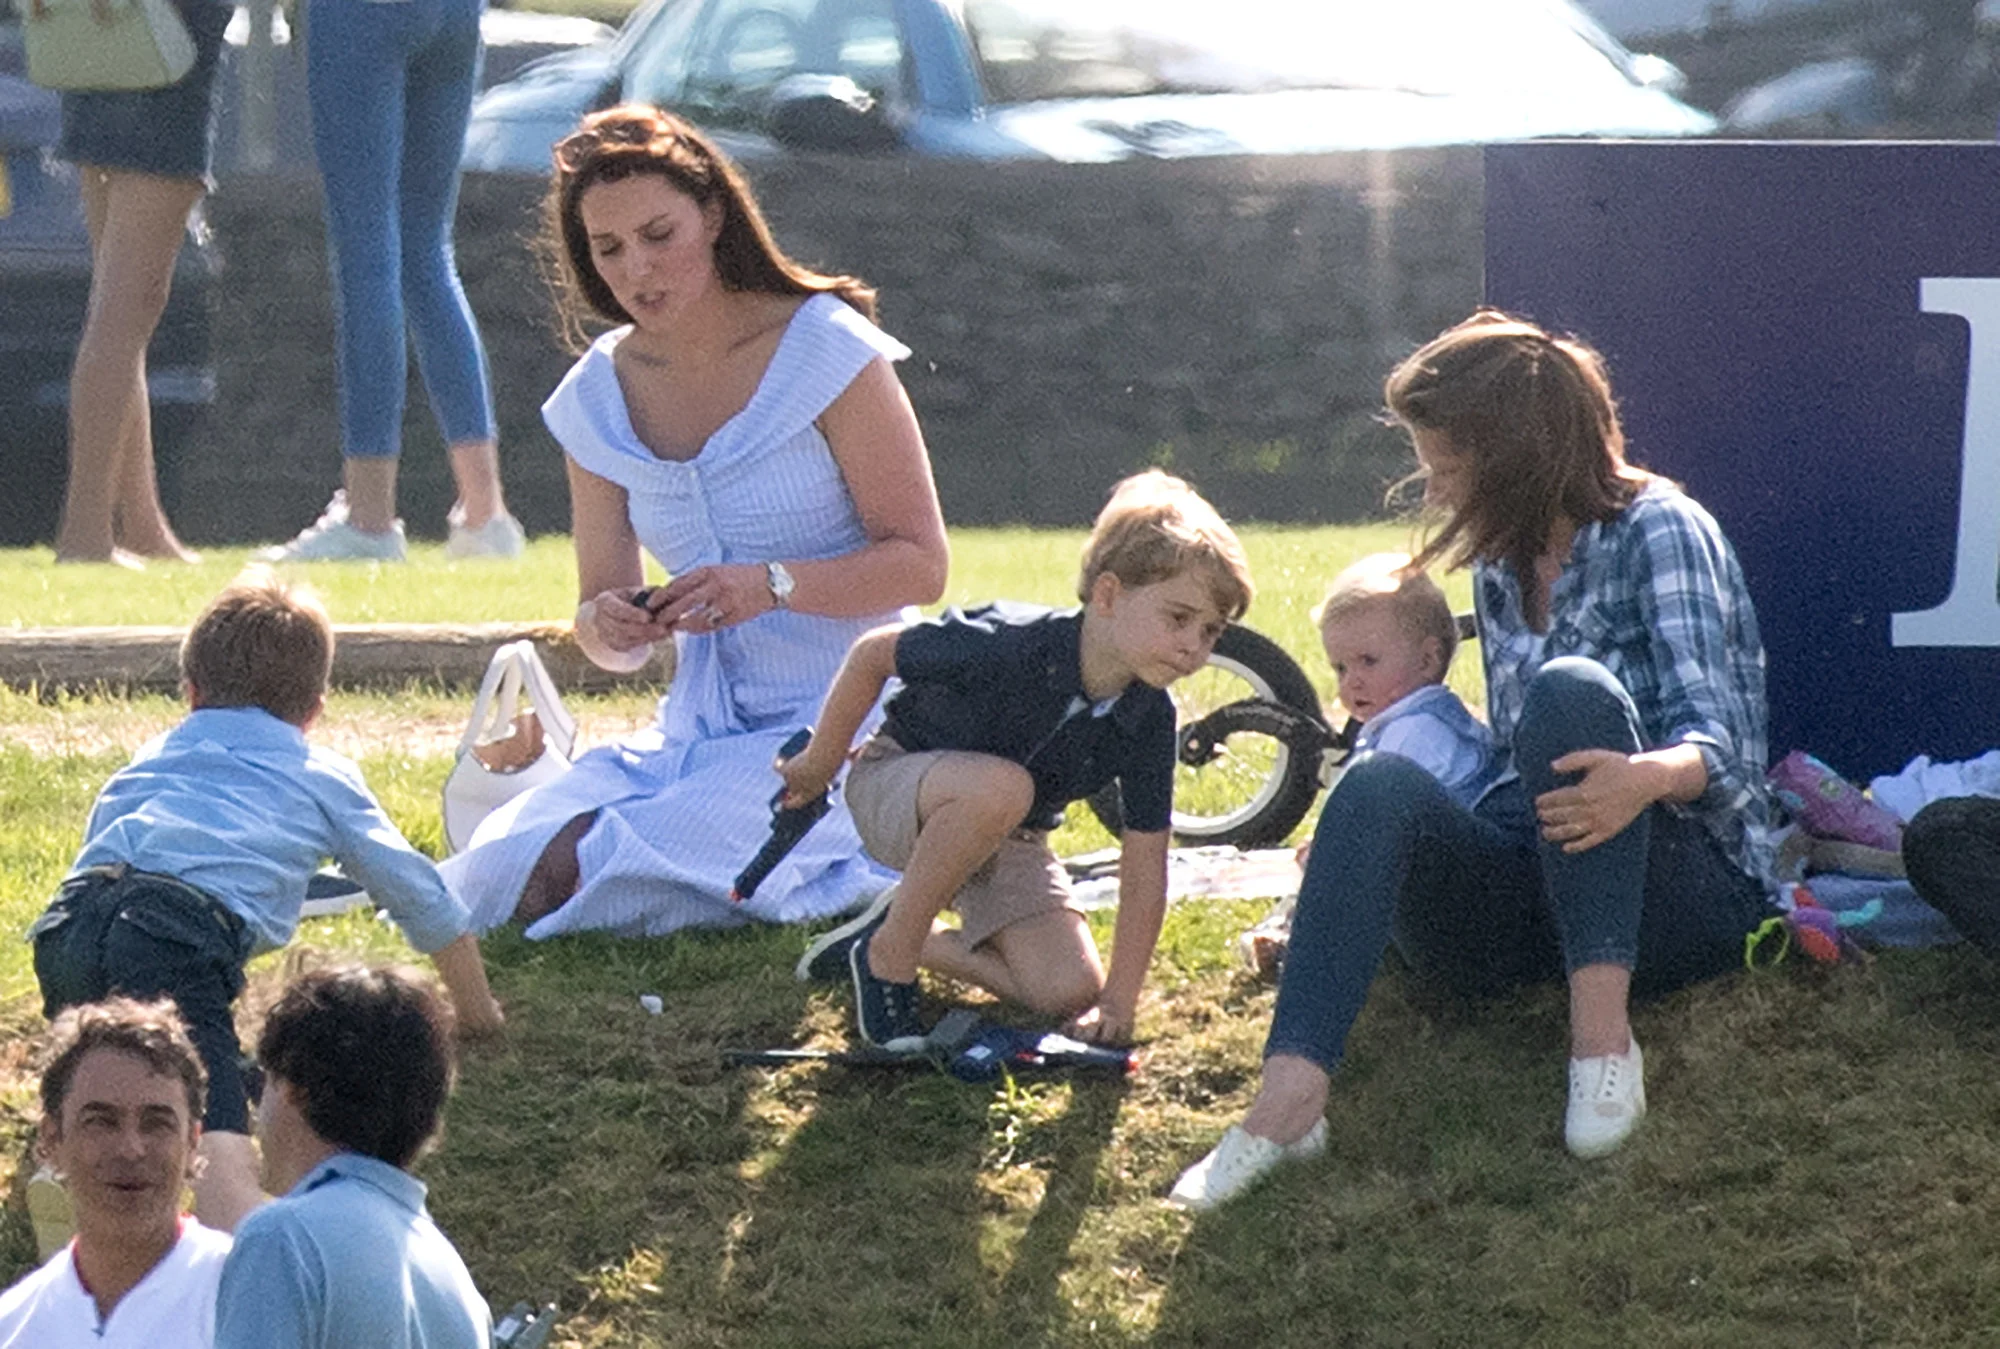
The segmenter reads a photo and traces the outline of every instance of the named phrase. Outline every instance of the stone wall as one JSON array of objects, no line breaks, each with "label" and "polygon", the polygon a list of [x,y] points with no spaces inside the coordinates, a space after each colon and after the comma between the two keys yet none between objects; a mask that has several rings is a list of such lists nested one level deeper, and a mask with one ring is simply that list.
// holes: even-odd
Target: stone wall
[{"label": "stone wall", "polygon": [[[1406,450],[1375,421],[1381,375],[1395,358],[1472,307],[1480,292],[1482,183],[1475,149],[1409,153],[1083,165],[958,163],[907,159],[786,160],[753,173],[780,240],[805,262],[862,275],[880,288],[883,324],[915,350],[902,373],[926,430],[948,518],[957,523],[1086,522],[1118,475],[1161,462],[1194,479],[1231,517],[1289,521],[1348,520],[1379,511],[1383,485],[1406,467]],[[218,401],[184,451],[175,520],[200,541],[282,537],[310,520],[338,478],[329,303],[315,181],[293,177],[236,177],[211,200],[210,218],[223,259],[217,303]],[[491,350],[509,496],[532,532],[567,527],[561,456],[540,425],[537,406],[568,364],[530,243],[539,221],[539,183],[480,176],[465,181],[457,230],[462,269]],[[419,387],[412,380],[401,501],[413,535],[439,534],[451,487]]]}]

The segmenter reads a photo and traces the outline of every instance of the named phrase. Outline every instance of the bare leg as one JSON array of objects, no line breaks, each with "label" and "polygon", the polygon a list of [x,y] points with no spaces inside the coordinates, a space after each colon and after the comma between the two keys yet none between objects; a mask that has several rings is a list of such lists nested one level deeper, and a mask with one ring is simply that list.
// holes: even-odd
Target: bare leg
[{"label": "bare leg", "polygon": [[196,1152],[205,1165],[192,1184],[195,1197],[195,1215],[205,1226],[230,1233],[248,1213],[266,1201],[259,1180],[260,1168],[256,1146],[249,1136],[231,1131],[212,1131],[203,1133]]},{"label": "bare leg", "polygon": [[157,556],[187,557],[161,510],[153,477],[150,419],[145,380],[145,350],[165,308],[188,214],[203,192],[201,182],[83,166],[83,202],[93,247],[92,284],[84,328],[73,368],[70,389],[70,467],[63,522],[55,551],[61,561],[112,561],[120,529],[135,549]]},{"label": "bare leg", "polygon": [[475,531],[506,511],[497,458],[497,442],[491,440],[457,442],[449,447],[449,457],[465,528]]},{"label": "bare leg", "polygon": [[968,947],[958,931],[934,930],[924,946],[920,964],[942,974],[986,989],[1001,997],[1044,1015],[1072,1018],[1095,1004],[1103,989],[1103,971],[1099,954],[1082,914],[1066,911],[1045,914],[1010,925],[976,947]]},{"label": "bare leg", "polygon": [[1619,965],[1601,963],[1579,967],[1569,977],[1571,1013],[1571,1058],[1586,1058],[1626,1053],[1631,1041],[1628,1010],[1631,970]]},{"label": "bare leg", "polygon": [[1299,1056],[1280,1054],[1266,1058],[1258,1094],[1243,1122],[1244,1132],[1282,1144],[1293,1143],[1304,1137],[1324,1115],[1329,1085],[1328,1073],[1315,1062]]},{"label": "bare leg", "polygon": [[383,533],[393,529],[396,516],[395,504],[398,461],[395,457],[348,457],[343,460],[343,475],[350,522],[355,529],[371,533]]},{"label": "bare leg", "polygon": [[531,924],[562,906],[576,893],[580,880],[580,864],[576,849],[596,819],[594,811],[574,818],[560,829],[543,852],[531,871],[515,910],[514,918],[524,925]]},{"label": "bare leg", "polygon": [[1021,822],[1033,802],[1034,782],[1023,767],[1008,760],[983,754],[965,753],[945,756],[926,773],[918,793],[919,835],[891,906],[869,943],[867,958],[870,971],[878,978],[901,983],[914,980],[933,922],[971,875]]}]

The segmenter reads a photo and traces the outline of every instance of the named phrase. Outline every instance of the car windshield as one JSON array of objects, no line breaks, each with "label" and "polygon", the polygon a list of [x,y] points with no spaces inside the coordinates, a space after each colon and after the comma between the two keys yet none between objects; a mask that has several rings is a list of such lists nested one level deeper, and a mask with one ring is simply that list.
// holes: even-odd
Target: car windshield
[{"label": "car windshield", "polygon": [[1630,84],[1606,53],[1618,49],[1560,0],[1207,0],[967,0],[963,10],[975,43],[989,99],[996,103],[1169,93],[1243,93],[1322,88],[1385,90],[1440,95]]}]

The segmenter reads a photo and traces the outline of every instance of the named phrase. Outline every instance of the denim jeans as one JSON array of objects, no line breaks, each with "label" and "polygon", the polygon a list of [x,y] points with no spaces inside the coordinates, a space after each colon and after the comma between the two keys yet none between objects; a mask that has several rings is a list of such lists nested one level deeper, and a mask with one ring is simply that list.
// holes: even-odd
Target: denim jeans
[{"label": "denim jeans", "polygon": [[210,1075],[204,1129],[249,1133],[249,1114],[241,1068],[242,1054],[233,1019],[233,1002],[242,989],[250,942],[242,920],[210,896],[173,878],[120,867],[98,868],[65,882],[47,911],[29,929],[34,966],[48,1018],[67,1007],[119,995],[143,999],[172,998]]},{"label": "denim jeans", "polygon": [[308,89],[316,156],[321,169],[337,332],[337,363],[344,457],[390,458],[399,455],[410,340],[439,430],[447,444],[492,439],[494,424],[486,356],[455,266],[452,241],[462,149],[481,56],[479,23],[484,0],[309,0],[306,34]]},{"label": "denim jeans", "polygon": [[1611,840],[1573,855],[1539,838],[1532,799],[1577,778],[1552,772],[1551,760],[1586,747],[1635,752],[1643,747],[1636,711],[1622,685],[1598,662],[1572,657],[1551,661],[1531,681],[1513,748],[1521,779],[1496,788],[1468,811],[1416,764],[1391,754],[1363,754],[1350,765],[1323,808],[1296,910],[1267,1054],[1297,1055],[1333,1071],[1391,939],[1418,979],[1461,997],[1490,996],[1527,983],[1555,980],[1584,965],[1610,963],[1632,969],[1635,994],[1658,995],[1722,972],[1741,962],[1744,936],[1768,914],[1764,886],[1741,872],[1698,821],[1655,804]]}]

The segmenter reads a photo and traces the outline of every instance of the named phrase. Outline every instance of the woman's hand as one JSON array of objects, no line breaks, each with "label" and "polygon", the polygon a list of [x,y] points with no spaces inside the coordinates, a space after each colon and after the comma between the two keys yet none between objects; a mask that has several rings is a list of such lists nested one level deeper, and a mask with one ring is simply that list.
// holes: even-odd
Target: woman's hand
[{"label": "woman's hand", "polygon": [[635,603],[633,598],[641,592],[638,587],[618,587],[600,593],[580,607],[577,621],[590,623],[600,644],[611,651],[623,653],[633,652],[670,637],[673,625],[661,621],[654,607],[659,604],[657,590],[648,606]]},{"label": "woman's hand", "polygon": [[1608,749],[1584,749],[1555,758],[1550,767],[1558,773],[1581,773],[1580,781],[1546,792],[1534,800],[1543,838],[1571,854],[1585,851],[1616,836],[1644,810],[1659,800],[1694,800],[1706,786],[1706,768],[1696,745],[1682,744],[1662,750],[1628,754]]},{"label": "woman's hand", "polygon": [[714,632],[753,619],[778,607],[769,585],[767,569],[761,564],[731,564],[699,568],[679,576],[653,595],[653,616],[669,630],[699,635]]}]

